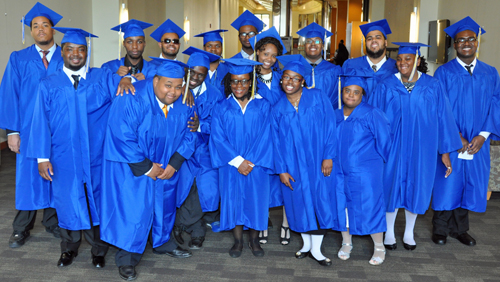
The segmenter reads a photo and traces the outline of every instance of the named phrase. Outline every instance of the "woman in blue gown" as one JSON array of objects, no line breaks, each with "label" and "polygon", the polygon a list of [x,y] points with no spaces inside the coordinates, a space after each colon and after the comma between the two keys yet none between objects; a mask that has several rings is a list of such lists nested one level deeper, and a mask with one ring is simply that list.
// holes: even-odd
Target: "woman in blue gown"
[{"label": "woman in blue gown", "polygon": [[221,230],[233,230],[234,244],[229,253],[231,257],[235,258],[241,255],[243,247],[243,228],[249,229],[249,245],[254,256],[262,257],[265,251],[260,246],[258,237],[259,231],[267,229],[270,191],[270,176],[273,172],[272,153],[272,142],[270,128],[270,104],[259,95],[252,92],[252,66],[260,63],[244,59],[227,59],[226,62],[229,66],[229,72],[224,79],[226,94],[227,98],[221,101],[213,111],[209,148],[213,167],[219,169],[219,186],[221,198],[221,205],[220,226]]},{"label": "woman in blue gown", "polygon": [[385,199],[387,206],[387,229],[384,241],[386,249],[393,250],[397,248],[394,230],[396,216],[399,208],[405,208],[406,224],[403,240],[404,249],[412,250],[416,248],[413,231],[418,214],[424,214],[429,207],[436,173],[438,153],[442,155],[441,160],[447,169],[446,178],[452,171],[449,153],[457,150],[462,147],[458,131],[449,102],[442,85],[438,80],[424,73],[426,68],[420,56],[419,47],[428,45],[417,43],[396,43],[400,47],[397,58],[398,73],[387,77],[385,81],[378,85],[369,100],[369,104],[379,108],[385,113],[391,125],[391,132],[393,136],[393,147],[389,155],[384,173]]},{"label": "woman in blue gown", "polygon": [[272,126],[274,150],[274,162],[275,172],[280,175],[282,193],[290,229],[301,233],[303,241],[303,247],[295,254],[297,259],[301,259],[308,256],[316,260],[320,265],[327,266],[332,264],[331,260],[323,255],[321,251],[321,245],[325,234],[328,229],[340,230],[338,214],[345,220],[344,203],[338,205],[337,199],[342,200],[343,196],[338,197],[335,182],[335,177],[331,175],[336,153],[336,131],[333,107],[327,96],[322,94],[320,89],[307,89],[304,85],[305,67],[307,63],[301,54],[277,57],[284,66],[282,80],[282,88],[285,93],[275,105],[272,112]]},{"label": "woman in blue gown", "polygon": [[343,108],[335,110],[336,120],[337,125],[339,170],[337,174],[338,189],[344,190],[346,199],[347,231],[341,232],[343,239],[342,246],[338,253],[338,257],[343,260],[349,259],[352,248],[352,235],[366,235],[370,234],[374,243],[374,253],[369,262],[372,265],[379,265],[383,263],[385,258],[385,250],[383,242],[383,234],[386,230],[386,208],[384,200],[383,172],[392,144],[389,122],[382,111],[362,101],[366,94],[366,78],[357,75],[349,76],[345,74],[346,78],[342,93]]}]

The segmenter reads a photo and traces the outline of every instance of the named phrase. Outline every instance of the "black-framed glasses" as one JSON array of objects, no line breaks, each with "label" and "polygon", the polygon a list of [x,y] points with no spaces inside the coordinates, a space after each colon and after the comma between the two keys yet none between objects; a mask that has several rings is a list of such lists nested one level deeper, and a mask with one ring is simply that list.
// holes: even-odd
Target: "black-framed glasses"
[{"label": "black-framed glasses", "polygon": [[252,31],[247,33],[245,32],[239,33],[239,36],[244,38],[245,37],[253,37],[257,34],[256,33]]},{"label": "black-framed glasses", "polygon": [[172,44],[180,44],[180,40],[178,39],[173,39],[167,38],[162,41],[166,44],[174,43]]},{"label": "black-framed glasses", "polygon": [[455,40],[455,43],[459,43],[462,44],[466,42],[473,43],[477,41],[477,38],[475,37],[468,37],[466,38],[459,38]]},{"label": "black-framed glasses", "polygon": [[230,80],[230,84],[233,86],[237,86],[240,82],[242,86],[247,86],[249,84],[250,80],[244,79],[242,80]]},{"label": "black-framed glasses", "polygon": [[317,44],[321,44],[323,43],[322,40],[318,39],[308,39],[304,42],[307,44],[313,44],[311,43]]},{"label": "black-framed glasses", "polygon": [[295,83],[301,82],[302,80],[302,79],[297,77],[293,77],[293,78],[289,76],[282,76],[282,81],[289,81],[290,79]]}]

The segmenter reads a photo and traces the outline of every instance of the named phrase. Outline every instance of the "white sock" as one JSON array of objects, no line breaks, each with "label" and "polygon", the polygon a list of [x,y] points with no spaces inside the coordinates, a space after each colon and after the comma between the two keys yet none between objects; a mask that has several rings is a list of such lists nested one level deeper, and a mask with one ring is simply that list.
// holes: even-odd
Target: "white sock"
[{"label": "white sock", "polygon": [[418,214],[413,213],[407,210],[405,210],[406,225],[403,240],[403,242],[410,245],[416,245],[416,243],[414,239],[414,228]]},{"label": "white sock", "polygon": [[396,208],[394,212],[386,212],[387,230],[385,236],[384,244],[388,245],[392,245],[396,243],[396,240],[394,231],[394,227],[398,211]]},{"label": "white sock", "polygon": [[315,259],[321,261],[326,259],[326,258],[321,252],[321,247],[324,236],[325,235],[311,235],[311,239],[312,243],[311,253]]},{"label": "white sock", "polygon": [[305,252],[309,252],[311,249],[311,236],[310,234],[302,233],[301,232],[301,236],[303,240],[303,245],[302,249],[298,252],[304,253]]}]

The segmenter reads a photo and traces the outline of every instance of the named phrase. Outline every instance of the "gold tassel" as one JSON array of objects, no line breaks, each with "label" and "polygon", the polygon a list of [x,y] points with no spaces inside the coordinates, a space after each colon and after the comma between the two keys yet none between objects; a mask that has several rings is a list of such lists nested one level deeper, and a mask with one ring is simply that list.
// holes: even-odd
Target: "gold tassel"
[{"label": "gold tassel", "polygon": [[[253,73],[252,86],[251,99],[254,99],[255,95],[255,91],[256,85],[255,86],[256,78],[256,68],[257,67],[253,66]],[[256,61],[256,51],[254,50],[253,56],[253,60]],[[256,46],[257,40],[256,36],[254,36],[254,46]]]},{"label": "gold tassel", "polygon": [[307,89],[311,89],[315,88],[315,79],[314,75],[315,77],[314,72],[314,67],[312,70],[312,77],[313,85],[309,87],[307,87]]},{"label": "gold tassel", "polygon": [[222,38],[222,50],[223,48],[222,53],[222,58],[225,58],[225,43],[224,36],[224,32],[221,32]]},{"label": "gold tassel", "polygon": [[412,81],[414,76],[416,72],[417,64],[419,56],[418,55],[418,49],[417,49],[414,63],[412,71],[409,78],[409,82]]},{"label": "gold tassel", "polygon": [[187,94],[189,90],[189,85],[190,75],[190,71],[188,68],[188,72],[186,84],[185,83],[186,88],[184,94],[184,96],[182,102],[184,104],[186,103],[187,95]]},{"label": "gold tassel", "polygon": [[325,34],[323,43],[324,59],[326,62],[326,48],[327,50],[326,44],[327,36],[327,32],[325,29]]},{"label": "gold tassel", "polygon": [[478,45],[476,54],[476,58],[480,57],[479,56],[480,44],[480,42],[482,31],[481,27],[479,27],[478,38]]},{"label": "gold tassel", "polygon": [[338,109],[341,109],[341,78],[339,75],[338,88]]},{"label": "gold tassel", "polygon": [[117,41],[119,42],[118,47],[118,60],[122,59],[121,58],[121,45],[120,43],[121,39],[120,41],[121,37],[121,26],[120,24],[120,29],[118,33],[119,40]]}]

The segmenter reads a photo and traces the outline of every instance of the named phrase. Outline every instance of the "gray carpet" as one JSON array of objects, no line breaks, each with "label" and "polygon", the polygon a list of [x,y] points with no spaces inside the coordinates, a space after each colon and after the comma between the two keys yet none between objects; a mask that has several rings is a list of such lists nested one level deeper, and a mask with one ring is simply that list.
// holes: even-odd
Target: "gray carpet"
[{"label": "gray carpet", "polygon": [[[291,244],[287,246],[281,246],[278,239],[282,213],[280,209],[273,209],[270,214],[274,226],[270,231],[270,242],[264,246],[266,254],[263,258],[253,257],[249,249],[245,249],[241,257],[236,259],[230,258],[227,252],[232,245],[232,234],[228,232],[216,233],[209,231],[203,249],[195,251],[193,257],[186,259],[175,259],[165,256],[153,254],[149,245],[137,269],[139,275],[137,281],[279,281],[290,282],[307,281],[402,281],[421,282],[456,281],[485,282],[500,281],[500,249],[498,245],[500,229],[500,195],[494,194],[488,205],[488,211],[483,214],[470,213],[471,235],[477,239],[477,246],[473,247],[464,246],[454,239],[449,238],[446,246],[437,246],[430,240],[432,211],[418,217],[415,230],[417,249],[411,252],[404,249],[401,242],[404,229],[404,212],[400,212],[396,223],[397,237],[399,244],[397,250],[388,252],[385,263],[377,267],[367,264],[374,248],[370,236],[354,237],[353,241],[354,245],[350,260],[342,261],[337,258],[336,254],[341,244],[341,235],[337,232],[328,232],[323,244],[324,254],[332,259],[334,264],[330,267],[325,268],[308,258],[297,260],[293,254],[302,247],[300,235],[293,233]],[[12,221],[16,213],[14,205],[15,154],[3,149],[0,173],[0,282],[21,281],[121,281],[114,263],[115,248],[111,248],[107,256],[107,266],[102,269],[94,269],[90,261],[90,247],[86,242],[82,244],[79,255],[71,266],[62,269],[55,266],[59,256],[59,240],[46,232],[40,222],[40,214],[30,239],[22,248],[12,249],[8,248],[8,239],[12,232]]]}]

